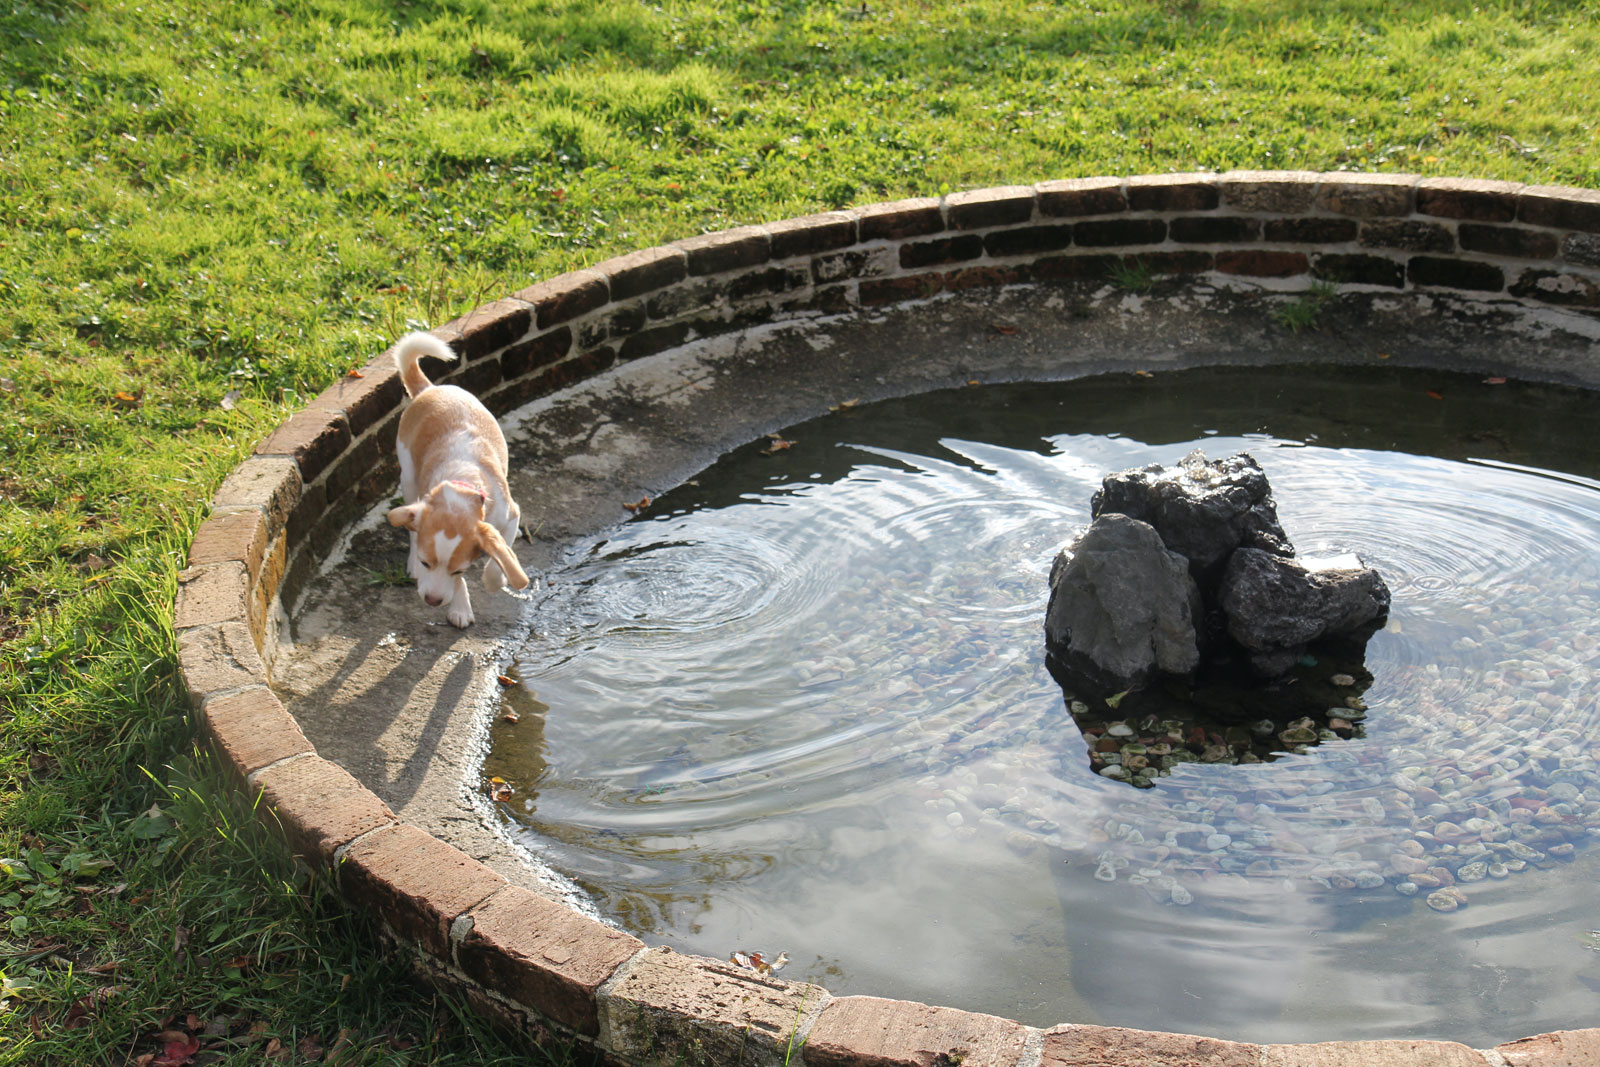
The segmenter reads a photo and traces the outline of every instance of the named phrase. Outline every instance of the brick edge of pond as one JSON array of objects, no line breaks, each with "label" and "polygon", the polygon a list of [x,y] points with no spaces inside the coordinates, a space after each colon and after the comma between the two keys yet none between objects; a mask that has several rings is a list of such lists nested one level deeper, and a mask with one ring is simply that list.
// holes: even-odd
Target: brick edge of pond
[{"label": "brick edge of pond", "polygon": [[[270,686],[276,619],[352,521],[395,492],[394,444],[402,390],[387,353],[332,387],[278,428],[222,484],[192,545],[173,608],[182,672],[206,739],[298,855],[331,870],[350,905],[371,910],[430,980],[460,988],[479,1011],[538,1038],[579,1039],[616,1064],[802,1064],[806,1067],[1244,1067],[1571,1067],[1600,1064],[1600,1028],[1558,1031],[1479,1050],[1445,1041],[1370,1041],[1271,1046],[1085,1024],[1038,1029],[994,1016],[865,996],[845,996],[657,947],[522,888],[455,848],[406,823],[341,766],[320,757]],[[709,234],[619,257],[539,283],[433,330],[461,355],[454,367],[424,364],[431,378],[468,387],[500,415],[624,363],[696,340],[775,322],[817,319],[987,286],[1096,283],[1120,269],[1213,282],[1228,277],[1290,293],[1321,283],[1364,293],[1429,292],[1600,316],[1600,191],[1384,174],[1249,171],[1057,180],[885,203]]]}]

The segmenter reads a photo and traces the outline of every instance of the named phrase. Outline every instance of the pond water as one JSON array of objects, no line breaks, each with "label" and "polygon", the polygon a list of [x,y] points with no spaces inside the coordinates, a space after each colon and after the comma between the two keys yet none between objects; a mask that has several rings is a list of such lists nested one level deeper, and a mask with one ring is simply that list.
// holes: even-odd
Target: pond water
[{"label": "pond water", "polygon": [[[955,390],[840,409],[734,452],[546,574],[505,698],[516,724],[498,715],[482,777],[510,834],[589,891],[601,913],[656,942],[723,959],[736,949],[790,957],[784,977],[820,981],[836,994],[868,993],[986,1011],[1042,1026],[1075,1020],[1270,1042],[1430,1036],[1483,1045],[1592,1020],[1600,983],[1600,721],[1600,426],[1592,395],[1556,387],[1382,367],[1209,370]],[[1268,473],[1285,531],[1304,556],[1356,551],[1394,592],[1389,624],[1369,641],[1355,735],[1247,761],[1177,762],[1142,790],[1096,773],[1089,748],[1108,724],[1135,743],[1186,747],[1151,719],[1078,724],[1043,661],[1043,622],[1052,557],[1088,520],[1089,499],[1106,472],[1155,462],[1174,464],[1195,447],[1216,457],[1247,449]]]}]

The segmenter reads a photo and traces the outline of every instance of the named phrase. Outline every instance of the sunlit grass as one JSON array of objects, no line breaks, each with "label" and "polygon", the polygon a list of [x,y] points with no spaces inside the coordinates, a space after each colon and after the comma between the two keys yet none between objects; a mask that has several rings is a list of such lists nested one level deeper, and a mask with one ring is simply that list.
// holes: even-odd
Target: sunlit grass
[{"label": "sunlit grass", "polygon": [[[119,1062],[186,1014],[240,1017],[287,1044],[349,1031],[351,1063],[492,1062],[514,1053],[402,979],[403,970],[309,873],[292,868],[191,746],[192,728],[176,674],[169,604],[189,538],[219,480],[288,412],[409,327],[435,324],[530,282],[634,248],[743,223],[909,195],[1049,178],[1226,168],[1386,170],[1600,186],[1594,87],[1600,68],[1600,3],[1437,0],[1139,0],[637,3],[620,0],[285,0],[281,3],[30,0],[0,12],[0,857],[39,856],[58,876],[9,887],[0,947],[8,992],[0,1016],[0,1062]],[[110,864],[89,874],[62,873],[69,855]],[[95,990],[113,989],[96,1011],[69,1016]],[[233,1050],[229,1062],[261,1062],[261,1042]]]}]

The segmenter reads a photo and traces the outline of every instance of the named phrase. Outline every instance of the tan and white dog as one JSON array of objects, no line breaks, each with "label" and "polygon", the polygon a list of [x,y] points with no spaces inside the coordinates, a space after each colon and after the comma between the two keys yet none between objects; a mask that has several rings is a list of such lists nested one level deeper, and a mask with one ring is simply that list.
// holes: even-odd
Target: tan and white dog
[{"label": "tan and white dog", "polygon": [[473,624],[474,618],[464,571],[481,553],[489,557],[483,572],[484,585],[492,592],[503,588],[508,577],[513,588],[524,589],[530,582],[509,546],[519,532],[520,510],[511,497],[507,479],[508,449],[496,420],[476,397],[457,386],[432,384],[417,364],[424,355],[451,362],[457,357],[444,341],[428,333],[414,332],[401,337],[393,350],[403,386],[411,398],[400,420],[397,443],[402,497],[406,504],[389,511],[389,523],[410,530],[409,575],[417,581],[419,594],[429,606],[445,606],[448,622],[461,629]]}]

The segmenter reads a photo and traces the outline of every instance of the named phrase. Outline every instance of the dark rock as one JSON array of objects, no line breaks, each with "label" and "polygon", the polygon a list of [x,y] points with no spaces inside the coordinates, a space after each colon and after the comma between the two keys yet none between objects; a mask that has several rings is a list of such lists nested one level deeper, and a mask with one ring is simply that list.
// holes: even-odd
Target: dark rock
[{"label": "dark rock", "polygon": [[1318,569],[1309,569],[1301,563],[1274,553],[1242,547],[1229,558],[1219,590],[1219,603],[1226,619],[1228,635],[1248,652],[1256,671],[1272,678],[1285,672],[1305,653],[1307,644],[1332,635],[1349,634],[1376,625],[1386,618],[1390,603],[1390,592],[1380,576],[1351,555]]},{"label": "dark rock", "polygon": [[1211,584],[1233,550],[1243,547],[1287,557],[1295,553],[1279,523],[1266,476],[1253,458],[1245,453],[1210,462],[1198,449],[1185,458],[1176,470],[1157,465],[1107,475],[1091,503],[1092,516],[1118,512],[1154,526],[1167,548],[1185,557],[1203,589]]},{"label": "dark rock", "polygon": [[1166,547],[1154,527],[1114,512],[1098,517],[1073,545],[1058,556],[1050,576],[1051,593],[1046,622],[1046,647],[1060,662],[1108,693],[1137,687],[1158,671],[1181,675],[1194,671],[1200,661],[1195,628],[1201,613],[1201,597],[1184,558]]}]

